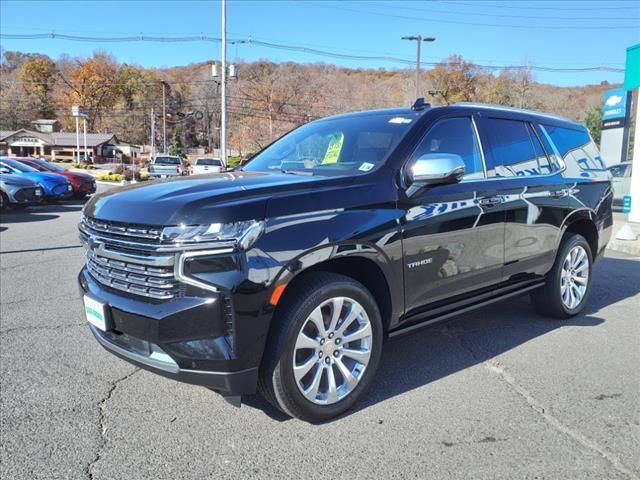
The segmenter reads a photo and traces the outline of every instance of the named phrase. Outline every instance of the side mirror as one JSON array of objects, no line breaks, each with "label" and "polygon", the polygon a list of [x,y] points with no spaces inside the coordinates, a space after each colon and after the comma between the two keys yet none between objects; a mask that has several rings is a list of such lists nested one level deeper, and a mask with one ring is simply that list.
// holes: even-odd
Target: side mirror
[{"label": "side mirror", "polygon": [[431,153],[420,156],[408,169],[407,174],[409,184],[418,183],[426,184],[430,185],[437,184],[456,183],[465,175],[465,166],[464,162],[460,156],[456,154],[438,153]]}]

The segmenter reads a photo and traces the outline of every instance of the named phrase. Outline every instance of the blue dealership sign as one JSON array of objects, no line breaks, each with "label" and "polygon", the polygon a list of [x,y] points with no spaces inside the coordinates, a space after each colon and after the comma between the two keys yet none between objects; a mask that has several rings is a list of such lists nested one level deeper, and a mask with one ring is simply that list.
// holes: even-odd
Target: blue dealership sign
[{"label": "blue dealership sign", "polygon": [[626,118],[627,91],[622,88],[611,90],[604,92],[603,120]]},{"label": "blue dealership sign", "polygon": [[632,197],[629,195],[625,195],[623,198],[622,208],[622,212],[625,213],[630,213],[631,209],[631,201]]}]

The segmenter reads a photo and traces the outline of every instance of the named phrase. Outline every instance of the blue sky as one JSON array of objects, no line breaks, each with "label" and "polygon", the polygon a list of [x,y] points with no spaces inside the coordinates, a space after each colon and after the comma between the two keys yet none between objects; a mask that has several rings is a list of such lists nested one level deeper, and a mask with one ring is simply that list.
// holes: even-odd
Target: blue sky
[{"label": "blue sky", "polygon": [[[640,0],[526,1],[476,0],[421,1],[365,0],[355,2],[318,0],[290,1],[229,0],[228,5],[228,32],[231,39],[251,39],[312,48],[350,55],[386,56],[415,60],[415,43],[400,40],[401,35],[435,35],[437,42],[424,44],[423,62],[436,62],[452,54],[460,54],[476,63],[491,65],[530,64],[551,67],[586,67],[602,65],[624,69],[626,47],[640,42]],[[0,34],[37,34],[50,33],[93,36],[156,35],[165,37],[200,34],[220,37],[220,2],[216,0],[82,1],[56,1],[0,0]],[[44,53],[56,58],[62,54],[89,56],[95,50],[109,51],[120,61],[151,67],[173,66],[220,59],[220,44],[207,42],[175,43],[134,42],[114,43],[80,42],[56,39],[20,40],[1,38],[0,43],[4,49]],[[403,68],[400,64],[385,61],[326,58],[309,53],[280,50],[256,45],[239,44],[229,46],[228,55],[230,59],[335,63],[342,66],[372,68]],[[582,85],[604,81],[623,82],[623,73],[597,71],[585,73],[535,72],[538,81],[560,85]]]}]

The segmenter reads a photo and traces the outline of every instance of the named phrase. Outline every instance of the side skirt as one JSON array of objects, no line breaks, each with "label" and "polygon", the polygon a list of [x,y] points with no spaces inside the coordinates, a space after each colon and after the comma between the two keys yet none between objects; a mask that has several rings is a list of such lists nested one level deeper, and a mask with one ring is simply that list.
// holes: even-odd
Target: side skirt
[{"label": "side skirt", "polygon": [[402,326],[388,333],[388,339],[396,338],[411,333],[452,317],[513,297],[520,295],[543,286],[544,280],[540,279],[533,282],[530,281],[498,288],[488,293],[483,293],[454,303],[439,307],[412,315],[405,318]]}]

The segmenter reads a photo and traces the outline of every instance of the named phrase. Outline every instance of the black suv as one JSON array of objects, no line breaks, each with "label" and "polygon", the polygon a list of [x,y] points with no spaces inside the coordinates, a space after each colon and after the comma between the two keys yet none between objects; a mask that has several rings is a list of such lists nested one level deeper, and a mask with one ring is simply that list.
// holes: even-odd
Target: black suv
[{"label": "black suv", "polygon": [[476,104],[462,104],[433,108],[417,101],[415,107],[345,114],[308,123],[280,138],[235,172],[161,181],[114,189],[88,201],[79,226],[88,261],[78,277],[91,330],[102,347],[130,362],[169,378],[208,387],[238,405],[242,396],[259,392],[284,413],[311,422],[322,422],[350,409],[373,381],[385,339],[415,330],[462,312],[527,292],[539,313],[561,319],[578,314],[584,307],[591,286],[593,261],[603,253],[612,228],[612,192],[609,173],[603,168],[597,148],[584,127],[565,119],[540,113]]}]

